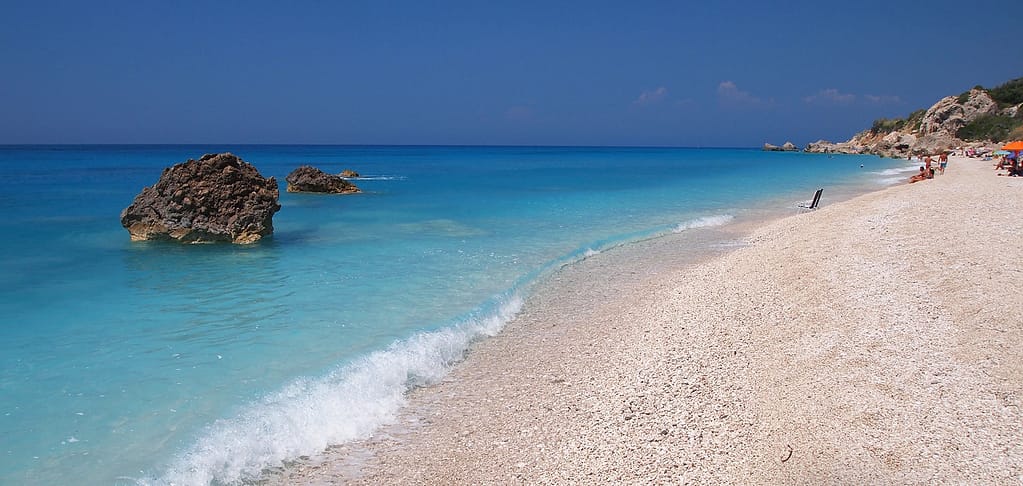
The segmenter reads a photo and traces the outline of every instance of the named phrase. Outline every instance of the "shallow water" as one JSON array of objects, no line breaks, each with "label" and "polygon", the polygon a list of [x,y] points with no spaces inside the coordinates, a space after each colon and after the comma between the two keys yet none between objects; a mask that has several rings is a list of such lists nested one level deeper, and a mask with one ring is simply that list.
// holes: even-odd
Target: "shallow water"
[{"label": "shallow water", "polygon": [[[497,332],[517,311],[535,279],[562,265],[610,247],[673,232],[700,231],[764,209],[786,211],[825,186],[825,197],[860,192],[893,183],[911,164],[881,158],[713,149],[454,147],[201,146],[0,147],[0,203],[5,209],[0,301],[0,371],[0,483],[35,484],[187,483],[228,482],[256,476],[263,468],[368,434],[378,425],[392,419],[408,387],[435,382],[473,341]],[[231,151],[281,181],[292,168],[308,163],[335,174],[348,167],[366,176],[355,181],[366,193],[350,196],[282,194],[273,238],[250,246],[130,242],[117,218],[141,187],[155,183],[163,167],[216,151]]]}]

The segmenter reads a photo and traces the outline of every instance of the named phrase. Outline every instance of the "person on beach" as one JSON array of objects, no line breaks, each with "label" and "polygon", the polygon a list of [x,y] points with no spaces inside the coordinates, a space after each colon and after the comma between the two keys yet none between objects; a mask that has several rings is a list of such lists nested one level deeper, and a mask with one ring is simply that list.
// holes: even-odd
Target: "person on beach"
[{"label": "person on beach", "polygon": [[999,173],[999,176],[1003,175],[1015,177],[1019,176],[1023,176],[1023,167],[1019,162],[1018,158],[1009,158],[1011,161],[1011,165],[1007,174],[1003,174]]},{"label": "person on beach", "polygon": [[943,175],[948,163],[948,152],[943,152],[939,157],[939,173]]},{"label": "person on beach", "polygon": [[1023,168],[1016,159],[1011,156],[1003,156],[1001,162],[996,166],[996,170],[1003,169],[1007,169],[1008,173],[998,173],[997,176],[1019,176],[1023,175]]},{"label": "person on beach", "polygon": [[927,179],[925,171],[925,167],[921,166],[919,169],[919,173],[909,178],[909,183],[913,183]]},{"label": "person on beach", "polygon": [[924,160],[925,164],[926,171],[929,172],[931,171],[932,161],[931,155],[927,155]]}]

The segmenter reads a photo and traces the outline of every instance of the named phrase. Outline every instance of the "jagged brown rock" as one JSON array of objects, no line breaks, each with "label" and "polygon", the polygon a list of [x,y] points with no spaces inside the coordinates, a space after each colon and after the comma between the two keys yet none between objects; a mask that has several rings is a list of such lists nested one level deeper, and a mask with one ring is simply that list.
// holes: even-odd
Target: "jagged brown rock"
[{"label": "jagged brown rock", "polygon": [[361,177],[359,173],[353,170],[349,169],[345,169],[339,174],[343,178],[356,178]]},{"label": "jagged brown rock", "polygon": [[288,192],[307,192],[341,194],[361,193],[361,191],[357,186],[337,175],[328,174],[311,166],[305,165],[299,167],[291,172],[286,178]]},{"label": "jagged brown rock", "polygon": [[923,118],[920,128],[921,134],[925,136],[935,134],[942,138],[954,138],[958,131],[970,122],[984,115],[995,114],[998,110],[998,105],[985,90],[978,89],[972,89],[964,102],[960,102],[959,96],[949,96],[940,100],[927,110]]},{"label": "jagged brown rock", "polygon": [[279,190],[275,177],[264,178],[255,167],[230,153],[204,155],[198,160],[189,160],[165,169],[157,183],[143,189],[121,214],[121,223],[129,232],[132,240],[176,240],[187,243],[200,243],[220,241],[245,244],[254,242],[273,233],[272,217],[281,207],[278,202]]}]

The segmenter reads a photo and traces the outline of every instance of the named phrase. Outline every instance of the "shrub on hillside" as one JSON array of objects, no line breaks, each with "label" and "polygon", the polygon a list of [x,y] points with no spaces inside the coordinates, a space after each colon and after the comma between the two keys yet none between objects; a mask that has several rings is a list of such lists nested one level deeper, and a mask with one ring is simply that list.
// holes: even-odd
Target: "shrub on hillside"
[{"label": "shrub on hillside", "polygon": [[957,137],[965,140],[989,140],[1000,141],[1007,140],[1014,131],[1023,127],[1023,120],[1019,117],[1012,117],[1001,115],[984,115],[974,120],[963,127],[956,134]]},{"label": "shrub on hillside", "polygon": [[987,91],[991,96],[1001,107],[1023,103],[1023,78],[1016,78]]},{"label": "shrub on hillside", "polygon": [[924,116],[926,113],[926,109],[920,109],[911,113],[907,118],[905,126],[909,127],[911,131],[915,132],[920,130]]},{"label": "shrub on hillside", "polygon": [[1006,140],[1006,141],[1010,141],[1023,140],[1023,124],[1010,131]]},{"label": "shrub on hillside", "polygon": [[893,119],[881,118],[874,121],[870,130],[870,132],[874,134],[883,133],[887,133],[898,130],[904,126],[906,122],[906,119],[896,118]]},{"label": "shrub on hillside", "polygon": [[920,129],[926,110],[920,109],[909,114],[908,118],[895,118],[891,119],[885,118],[875,119],[869,131],[873,135],[884,133],[889,133],[907,128],[911,131],[917,131]]}]

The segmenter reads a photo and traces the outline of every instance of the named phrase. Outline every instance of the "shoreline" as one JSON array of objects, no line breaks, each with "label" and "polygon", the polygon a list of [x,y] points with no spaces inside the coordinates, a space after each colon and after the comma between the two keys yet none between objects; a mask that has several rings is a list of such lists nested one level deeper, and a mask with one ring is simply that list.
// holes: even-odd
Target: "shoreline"
[{"label": "shoreline", "polygon": [[1022,425],[1023,373],[1017,357],[1023,354],[1023,299],[1003,290],[1023,286],[1023,279],[1013,265],[1013,237],[1023,229],[1009,214],[1022,214],[1023,180],[996,177],[987,162],[954,156],[946,174],[918,184],[891,187],[757,226],[744,238],[742,228],[730,229],[744,245],[694,262],[670,248],[685,233],[591,256],[582,264],[563,267],[529,297],[522,312],[498,336],[475,344],[467,357],[441,384],[413,391],[396,424],[384,428],[367,441],[333,448],[321,458],[298,462],[271,478],[271,482],[322,484],[340,483],[651,482],[831,482],[1018,481],[1023,473]]}]

